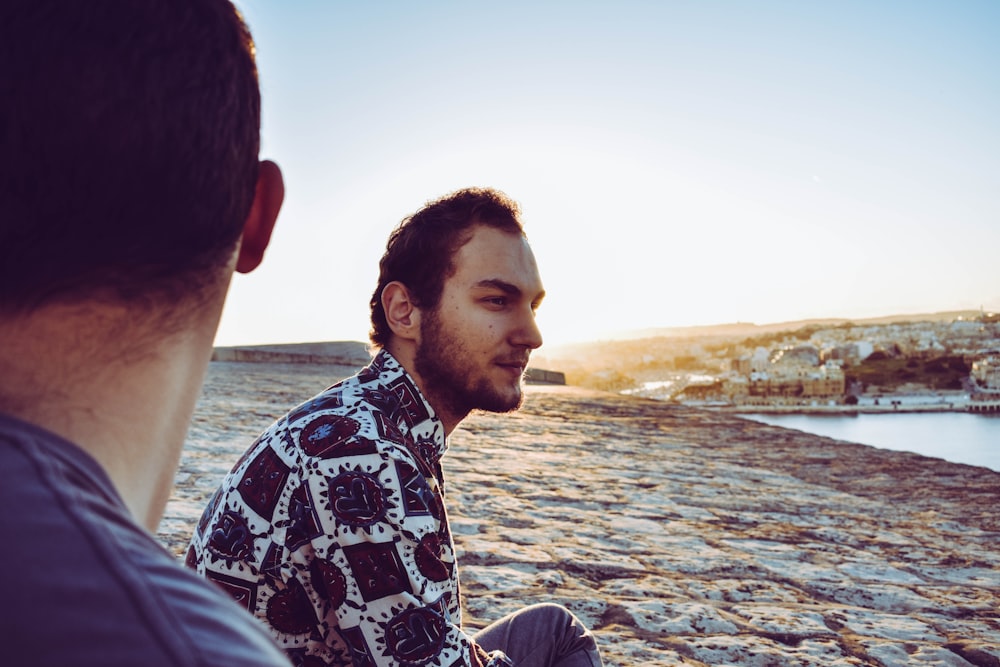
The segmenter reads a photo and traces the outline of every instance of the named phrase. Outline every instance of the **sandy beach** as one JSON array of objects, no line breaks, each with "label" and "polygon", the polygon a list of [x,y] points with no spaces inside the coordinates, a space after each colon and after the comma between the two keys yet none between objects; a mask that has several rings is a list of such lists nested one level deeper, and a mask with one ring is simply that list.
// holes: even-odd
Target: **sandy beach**
[{"label": "sandy beach", "polygon": [[[906,453],[831,442],[823,438],[744,420],[735,415],[567,387],[530,386],[523,411],[512,415],[473,415],[453,434],[445,461],[449,511],[459,553],[467,626],[473,629],[526,604],[551,600],[567,605],[594,628],[608,666],[718,665],[1000,665],[1000,473]],[[159,537],[180,555],[209,495],[257,433],[290,407],[356,369],[346,366],[212,362]]]}]

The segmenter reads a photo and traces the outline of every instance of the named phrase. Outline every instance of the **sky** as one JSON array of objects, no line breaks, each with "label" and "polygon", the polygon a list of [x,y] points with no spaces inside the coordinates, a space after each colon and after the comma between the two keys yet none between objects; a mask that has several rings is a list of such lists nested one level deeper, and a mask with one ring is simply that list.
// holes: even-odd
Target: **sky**
[{"label": "sky", "polygon": [[469,186],[497,187],[518,202],[548,295],[537,317],[547,345],[606,339],[630,330],[740,322],[771,323],[818,317],[856,318],[962,309],[1000,310],[1000,3],[993,1],[626,1],[378,2],[236,0],[255,38],[263,99],[262,157],[276,161],[285,173],[286,199],[264,263],[255,273],[235,278],[215,343],[225,345],[368,339],[368,304],[387,236],[401,219],[441,195]]}]

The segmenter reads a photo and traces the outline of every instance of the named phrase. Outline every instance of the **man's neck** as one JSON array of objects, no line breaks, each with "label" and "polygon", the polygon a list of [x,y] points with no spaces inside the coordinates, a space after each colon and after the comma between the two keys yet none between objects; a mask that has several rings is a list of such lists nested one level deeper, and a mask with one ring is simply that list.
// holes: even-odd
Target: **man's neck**
[{"label": "man's neck", "polygon": [[416,370],[415,353],[415,346],[408,341],[401,341],[395,338],[385,346],[386,351],[390,353],[407,373],[420,391],[424,398],[428,402],[443,425],[445,437],[449,437],[454,430],[468,414],[455,414],[449,411],[446,404],[435,394]]},{"label": "man's neck", "polygon": [[157,527],[170,492],[184,440],[211,353],[215,320],[171,334],[142,323],[142,319],[122,306],[100,303],[83,306],[50,306],[14,319],[0,319],[0,411],[57,433],[89,453],[104,468],[136,520],[152,531]]}]

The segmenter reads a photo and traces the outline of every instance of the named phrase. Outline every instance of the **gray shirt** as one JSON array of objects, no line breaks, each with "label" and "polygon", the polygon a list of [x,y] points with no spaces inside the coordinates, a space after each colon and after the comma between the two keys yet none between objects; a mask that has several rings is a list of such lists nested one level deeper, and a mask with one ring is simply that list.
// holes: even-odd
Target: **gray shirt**
[{"label": "gray shirt", "polygon": [[0,664],[15,666],[224,666],[288,666],[288,662],[256,620],[215,587],[183,568],[130,514],[103,469],[91,456],[70,442],[33,425],[0,414]]}]

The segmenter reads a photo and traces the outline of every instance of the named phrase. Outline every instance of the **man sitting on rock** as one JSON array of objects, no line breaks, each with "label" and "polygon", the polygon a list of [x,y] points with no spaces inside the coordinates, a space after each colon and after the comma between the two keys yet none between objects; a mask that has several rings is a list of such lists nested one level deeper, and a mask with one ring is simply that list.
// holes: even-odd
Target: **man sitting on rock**
[{"label": "man sitting on rock", "polygon": [[368,367],[289,412],[266,430],[227,477],[202,517],[188,554],[188,564],[223,587],[266,623],[296,664],[469,666],[542,665],[593,667],[601,664],[593,637],[564,607],[550,604],[530,606],[469,637],[462,629],[455,551],[443,503],[444,485],[441,464],[448,436],[472,410],[513,411],[522,403],[522,379],[531,351],[543,344],[534,316],[544,294],[536,264],[521,227],[517,205],[495,190],[467,189],[431,203],[403,221],[390,236],[371,303],[373,347],[379,351]]},{"label": "man sitting on rock", "polygon": [[213,341],[233,271],[251,271],[262,258],[284,194],[280,172],[274,163],[258,162],[260,101],[251,37],[228,0],[5,0],[0,5],[0,459],[0,663],[11,666],[212,667],[288,665],[287,658],[255,620],[184,567],[153,537],[172,487],[184,439],[212,351]]}]

